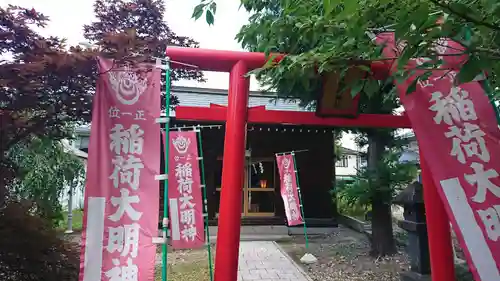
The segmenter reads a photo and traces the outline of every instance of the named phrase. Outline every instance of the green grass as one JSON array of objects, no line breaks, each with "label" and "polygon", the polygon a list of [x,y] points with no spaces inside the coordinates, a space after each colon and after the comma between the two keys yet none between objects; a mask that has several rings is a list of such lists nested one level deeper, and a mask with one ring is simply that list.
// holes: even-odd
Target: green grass
[{"label": "green grass", "polygon": [[[210,275],[209,271],[207,249],[205,248],[186,250],[174,250],[169,247],[167,273],[168,281],[210,281]],[[162,276],[161,265],[156,266],[155,281],[162,281]],[[212,260],[215,254],[213,250],[213,252]]]},{"label": "green grass", "polygon": [[[73,210],[73,218],[72,225],[73,231],[81,231],[83,227],[83,210]],[[63,216],[64,218],[62,222],[60,224],[59,229],[63,231],[67,229],[67,226],[68,212],[63,212]]]},{"label": "green grass", "polygon": [[[209,281],[210,279],[209,270],[207,262],[203,262],[199,262],[185,263],[173,265],[169,265],[167,273],[168,281]],[[161,281],[162,279],[161,266],[156,268],[155,281]]]}]

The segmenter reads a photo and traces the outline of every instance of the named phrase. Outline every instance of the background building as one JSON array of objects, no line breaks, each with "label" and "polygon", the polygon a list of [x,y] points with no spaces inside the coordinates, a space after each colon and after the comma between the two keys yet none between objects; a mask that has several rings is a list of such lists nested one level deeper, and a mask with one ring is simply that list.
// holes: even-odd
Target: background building
[{"label": "background building", "polygon": [[343,147],[340,147],[340,155],[337,160],[335,164],[335,173],[336,177],[335,177],[337,181],[341,180],[346,181],[354,181],[354,177],[355,177],[359,169],[366,166],[367,162],[366,163],[366,158],[363,152],[358,151]]}]

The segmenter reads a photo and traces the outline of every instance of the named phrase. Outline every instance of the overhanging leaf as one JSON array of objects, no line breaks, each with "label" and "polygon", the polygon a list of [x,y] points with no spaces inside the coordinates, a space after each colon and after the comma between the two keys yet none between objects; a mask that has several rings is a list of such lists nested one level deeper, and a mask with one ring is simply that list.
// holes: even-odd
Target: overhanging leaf
[{"label": "overhanging leaf", "polygon": [[276,55],[269,55],[269,56],[266,62],[262,68],[262,69],[266,69],[274,65],[274,62],[276,58]]},{"label": "overhanging leaf", "polygon": [[203,10],[205,6],[205,5],[206,4],[202,3],[198,5],[194,8],[193,12],[192,17],[193,18],[196,20],[200,18],[203,14]]},{"label": "overhanging leaf", "polygon": [[213,25],[214,23],[214,16],[211,10],[207,10],[206,13],[206,21],[209,25]]},{"label": "overhanging leaf", "polygon": [[216,2],[212,2],[209,7],[209,9],[213,12],[211,13],[215,14],[217,9],[217,4]]},{"label": "overhanging leaf", "polygon": [[339,4],[340,4],[341,0],[323,0],[323,3],[324,15],[328,16],[329,15],[336,9]]},{"label": "overhanging leaf", "polygon": [[367,79],[363,89],[364,92],[370,97],[379,92],[380,90],[379,84],[377,80],[373,79]]},{"label": "overhanging leaf", "polygon": [[456,13],[458,13],[462,15],[465,15],[476,20],[480,20],[480,16],[478,16],[477,12],[468,5],[464,4],[465,3],[460,3],[456,1],[452,1],[449,5],[450,9]]},{"label": "overhanging leaf", "polygon": [[406,91],[406,95],[410,94],[416,91],[416,87],[419,80],[418,77],[414,79],[409,85]]},{"label": "overhanging leaf", "polygon": [[365,81],[366,80],[358,80],[348,86],[352,87],[350,89],[350,93],[352,97],[355,97],[363,88]]},{"label": "overhanging leaf", "polygon": [[457,82],[460,84],[467,83],[473,80],[477,75],[481,73],[483,67],[480,61],[475,56],[471,56],[467,61],[467,62],[463,64],[457,76]]}]

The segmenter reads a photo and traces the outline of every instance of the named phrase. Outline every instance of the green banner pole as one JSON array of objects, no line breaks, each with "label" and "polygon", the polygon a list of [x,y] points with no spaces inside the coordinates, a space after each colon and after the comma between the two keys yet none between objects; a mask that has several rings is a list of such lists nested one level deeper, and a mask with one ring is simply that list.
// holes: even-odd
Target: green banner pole
[{"label": "green banner pole", "polygon": [[299,177],[297,167],[295,153],[293,150],[291,153],[293,159],[294,165],[294,170],[296,178],[296,182],[299,199],[299,204],[303,220],[303,226],[304,230],[305,242],[306,249],[309,249],[309,244],[307,232],[306,219],[304,213],[303,203],[302,198]]},{"label": "green banner pole", "polygon": [[208,262],[210,278],[210,281],[213,281],[213,274],[212,257],[210,239],[209,224],[208,211],[207,188],[205,178],[204,159],[203,154],[202,137],[200,129],[194,129],[197,133],[199,152],[200,159],[201,183],[203,190],[203,205],[205,226],[206,238],[206,242],[208,254]]},{"label": "green banner pole", "polygon": [[[167,254],[168,250],[167,239],[168,217],[168,189],[169,153],[169,132],[170,110],[170,100],[171,96],[170,89],[170,71],[169,59],[167,56],[165,63],[164,81],[165,83],[165,114],[166,120],[164,128],[165,130],[165,142],[164,140],[165,148],[164,173],[166,177],[164,181],[164,190],[163,197],[164,207],[163,211],[162,232],[164,240],[162,247],[162,280],[167,281]],[[162,64],[163,67],[163,61]]]}]

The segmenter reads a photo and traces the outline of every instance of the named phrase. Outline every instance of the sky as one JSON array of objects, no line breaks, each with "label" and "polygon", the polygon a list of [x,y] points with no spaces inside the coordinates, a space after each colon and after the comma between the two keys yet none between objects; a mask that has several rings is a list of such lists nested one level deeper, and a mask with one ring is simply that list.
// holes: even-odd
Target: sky
[{"label": "sky", "polygon": [[[243,50],[238,42],[234,39],[241,26],[248,21],[248,13],[243,9],[239,9],[240,1],[236,0],[217,0],[217,11],[214,25],[210,26],[206,23],[203,17],[196,21],[191,18],[193,8],[201,2],[197,0],[165,0],[166,12],[164,18],[172,30],[179,35],[191,37],[199,42],[201,48],[225,50]],[[71,46],[85,41],[82,30],[83,25],[93,21],[93,0],[76,0],[72,1],[54,0],[0,0],[0,5],[4,7],[9,4],[18,5],[23,7],[32,8],[50,17],[50,22],[46,28],[40,31],[44,35],[52,35],[66,38]],[[201,83],[190,81],[178,81],[174,85],[210,88],[227,89],[229,84],[229,73],[204,72],[207,82]],[[352,135],[346,134],[342,140],[342,145],[348,148],[357,149]],[[257,81],[252,77],[250,85],[250,90],[259,90]]]},{"label": "sky", "polygon": [[[239,9],[239,0],[217,0],[217,11],[214,25],[209,26],[203,17],[196,21],[191,18],[194,7],[201,2],[197,0],[165,0],[166,12],[164,18],[172,30],[179,35],[188,36],[200,42],[200,48],[227,50],[243,50],[238,42],[234,39],[241,26],[247,22],[248,14],[244,9]],[[94,20],[93,7],[94,0],[63,1],[59,0],[0,0],[2,7],[11,4],[29,8],[34,7],[38,11],[50,17],[50,24],[40,32],[45,35],[55,35],[66,38],[71,46],[86,41],[83,37],[82,28],[84,24],[88,24]],[[197,83],[193,81],[179,81],[174,85],[185,86],[195,86],[209,88],[227,89],[229,81],[229,73],[204,72],[208,82],[202,83]],[[252,79],[250,89],[255,90],[259,89],[257,81]]]}]

